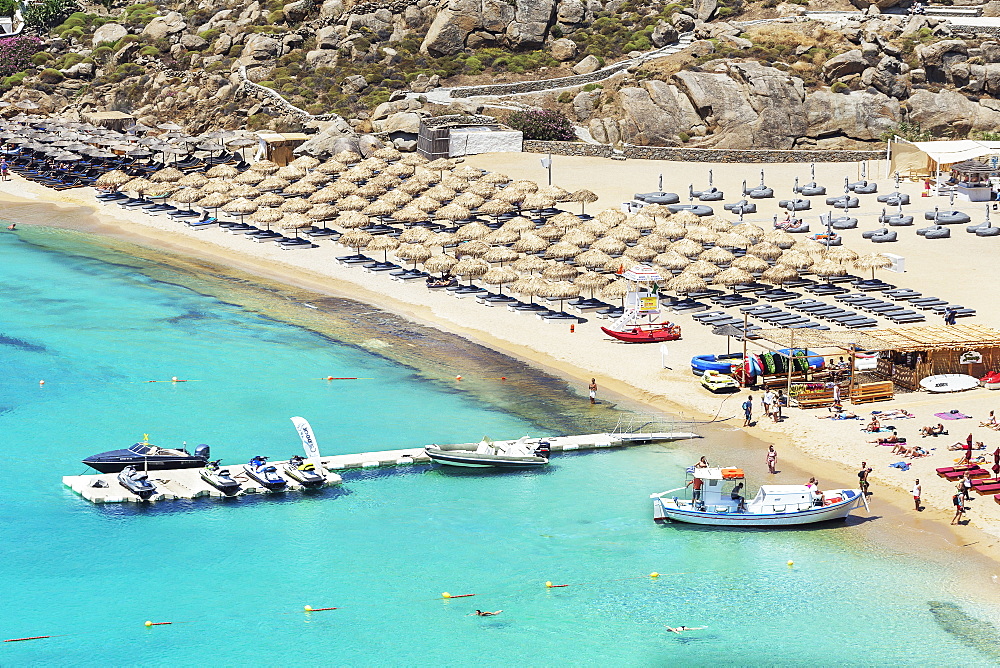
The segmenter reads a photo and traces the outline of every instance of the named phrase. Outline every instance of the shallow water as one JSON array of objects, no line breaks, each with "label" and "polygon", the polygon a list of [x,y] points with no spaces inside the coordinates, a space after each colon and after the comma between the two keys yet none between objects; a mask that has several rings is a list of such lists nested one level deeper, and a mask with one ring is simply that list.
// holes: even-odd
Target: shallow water
[{"label": "shallow water", "polygon": [[[300,449],[289,416],[309,418],[326,454],[533,434],[597,430],[615,418],[607,405],[594,409],[566,382],[447,334],[411,324],[358,303],[252,284],[245,278],[191,262],[156,262],[139,248],[105,244],[75,233],[33,228],[0,238],[0,443],[7,455],[0,479],[3,542],[0,565],[5,582],[0,639],[50,634],[55,638],[0,645],[0,664],[161,665],[276,665],[303,661],[345,665],[501,664],[655,665],[847,663],[995,665],[995,609],[956,597],[952,571],[908,553],[858,540],[866,526],[854,523],[806,531],[717,531],[653,524],[648,494],[675,486],[693,446],[680,444],[558,456],[546,471],[494,475],[443,471],[426,466],[345,474],[344,486],[309,495],[95,507],[61,486],[60,476],[82,472],[81,457],[141,439],[164,445],[208,443],[230,465],[260,453],[284,458]],[[664,625],[707,626],[679,637]],[[728,434],[705,430],[707,445],[718,447]],[[470,615],[476,608],[504,611],[491,619]],[[339,609],[305,614],[303,605]],[[441,592],[477,596],[442,600]],[[144,628],[146,619],[174,624]],[[323,381],[329,375],[363,380]]]}]

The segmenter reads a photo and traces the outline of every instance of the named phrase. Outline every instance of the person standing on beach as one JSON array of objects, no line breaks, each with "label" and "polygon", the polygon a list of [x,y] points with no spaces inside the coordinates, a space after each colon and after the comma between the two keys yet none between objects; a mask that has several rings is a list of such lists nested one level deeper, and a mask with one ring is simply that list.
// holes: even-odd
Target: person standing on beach
[{"label": "person standing on beach", "polygon": [[959,490],[953,497],[953,504],[955,507],[955,515],[951,523],[953,525],[960,523],[964,512],[964,504],[961,492]]},{"label": "person standing on beach", "polygon": [[971,474],[966,473],[960,485],[964,500],[971,500],[971,494],[970,494],[972,487]]},{"label": "person standing on beach", "polygon": [[916,511],[921,511],[920,501],[922,489],[919,480],[920,479],[916,479],[911,493],[912,493],[914,499]]},{"label": "person standing on beach", "polygon": [[955,325],[957,316],[956,315],[956,310],[953,308],[948,308],[944,317],[944,325]]},{"label": "person standing on beach", "polygon": [[775,450],[773,445],[770,445],[766,457],[766,461],[768,468],[770,474],[776,474],[776,466],[777,454]]},{"label": "person standing on beach", "polygon": [[596,404],[596,395],[598,387],[596,383],[596,379],[592,377],[589,387],[589,396],[591,404]]},{"label": "person standing on beach", "polygon": [[860,489],[865,496],[868,496],[869,492],[868,493],[869,485],[868,476],[872,469],[867,466],[867,462],[862,462],[861,468],[858,473]]},{"label": "person standing on beach", "polygon": [[746,401],[742,405],[743,411],[744,409],[745,419],[744,426],[751,426],[752,416],[752,410],[753,406],[752,395],[748,395]]},{"label": "person standing on beach", "polygon": [[782,389],[778,389],[775,401],[775,422],[780,422],[782,419],[782,408],[788,405],[788,400]]},{"label": "person standing on beach", "polygon": [[9,180],[9,165],[5,159],[0,159],[0,178],[4,181]]},{"label": "person standing on beach", "polygon": [[767,389],[762,396],[762,402],[763,414],[765,418],[769,417],[773,417],[773,413],[775,397],[773,390]]}]

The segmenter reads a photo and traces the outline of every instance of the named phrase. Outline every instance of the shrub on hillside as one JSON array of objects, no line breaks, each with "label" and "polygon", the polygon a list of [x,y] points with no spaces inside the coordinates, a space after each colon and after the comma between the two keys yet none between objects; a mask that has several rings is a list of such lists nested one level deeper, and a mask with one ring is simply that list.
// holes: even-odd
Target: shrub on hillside
[{"label": "shrub on hillside", "polygon": [[77,0],[43,0],[43,2],[35,3],[27,6],[23,13],[24,20],[29,27],[38,28],[46,28],[60,24],[73,13],[81,10]]},{"label": "shrub on hillside", "polygon": [[0,0],[0,16],[13,16],[13,15],[18,7],[18,3],[13,0]]},{"label": "shrub on hillside", "polygon": [[0,39],[0,76],[7,77],[26,69],[32,64],[31,57],[41,50],[41,40],[31,36],[19,35],[12,37]]},{"label": "shrub on hillside", "polygon": [[562,141],[573,141],[576,137],[574,129],[569,119],[562,112],[547,110],[525,110],[511,113],[507,119],[507,124],[511,127],[522,132],[525,140]]}]

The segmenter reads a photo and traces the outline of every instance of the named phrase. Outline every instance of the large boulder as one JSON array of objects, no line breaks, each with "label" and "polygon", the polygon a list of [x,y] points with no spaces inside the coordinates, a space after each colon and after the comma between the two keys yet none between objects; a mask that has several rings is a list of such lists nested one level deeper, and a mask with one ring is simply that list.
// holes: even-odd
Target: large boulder
[{"label": "large boulder", "polygon": [[824,76],[827,81],[833,81],[842,77],[854,74],[860,74],[870,65],[863,55],[861,50],[854,49],[834,57],[826,61],[823,66],[823,72]]},{"label": "large boulder", "polygon": [[277,40],[265,34],[257,33],[248,36],[240,57],[240,61],[268,61],[276,59],[281,53],[281,43]]},{"label": "large boulder", "polygon": [[970,100],[960,93],[945,89],[937,93],[926,90],[916,90],[909,99],[907,119],[933,135],[947,135],[963,136],[973,131],[993,131],[1000,126],[1000,112]]},{"label": "large boulder", "polygon": [[422,116],[418,112],[402,112],[393,114],[387,118],[379,121],[374,121],[374,127],[377,132],[387,132],[389,133],[400,132],[412,134],[418,134]]},{"label": "large boulder", "polygon": [[570,25],[583,23],[586,18],[586,8],[584,4],[581,0],[561,0],[558,4],[556,12],[556,20],[563,25],[570,24]]},{"label": "large boulder", "polygon": [[613,145],[621,142],[621,133],[619,123],[615,119],[609,118],[596,118],[591,120],[588,126],[588,130],[594,140],[600,143]]},{"label": "large boulder", "polygon": [[516,49],[521,48],[533,48],[541,45],[544,41],[548,26],[554,21],[556,4],[555,0],[515,0],[515,12],[514,21],[507,27],[506,34],[509,46]]},{"label": "large boulder", "polygon": [[648,80],[643,82],[642,87],[628,87],[618,90],[618,102],[622,109],[622,126],[624,130],[623,139],[639,145],[662,146],[676,145],[680,139],[680,132],[688,135],[704,133],[702,120],[691,104],[690,100],[674,86],[658,80]]},{"label": "large boulder", "polygon": [[950,71],[953,67],[968,60],[968,46],[963,40],[943,40],[938,42],[917,46],[914,53],[918,58],[926,73],[927,81],[933,83],[952,83],[953,77]]},{"label": "large boulder", "polygon": [[600,68],[600,61],[592,54],[587,56],[575,65],[572,68],[574,72],[579,75],[588,74],[593,72]]},{"label": "large boulder", "polygon": [[592,91],[582,91],[575,96],[572,101],[574,113],[578,121],[585,122],[590,120],[595,110],[596,104],[602,93],[599,89]]},{"label": "large boulder", "polygon": [[878,63],[876,67],[865,70],[862,76],[862,83],[866,86],[871,87],[891,97],[898,99],[904,99],[909,96],[910,88],[905,76],[909,71],[909,66],[894,57],[884,56]]},{"label": "large boulder", "polygon": [[568,38],[562,38],[550,42],[549,49],[552,57],[561,62],[567,61],[573,59],[577,53],[577,44]]},{"label": "large boulder", "polygon": [[668,23],[661,18],[655,27],[653,32],[650,37],[652,43],[655,47],[660,48],[669,44],[676,43],[679,39],[679,33],[676,27]]},{"label": "large boulder", "polygon": [[434,56],[442,56],[453,55],[461,51],[465,46],[465,41],[469,34],[480,25],[480,3],[476,0],[448,0],[443,8],[438,11],[421,45],[420,50]]},{"label": "large boulder", "polygon": [[169,12],[168,14],[156,17],[149,22],[143,30],[142,33],[155,40],[178,34],[185,31],[187,26],[182,15],[177,12]]},{"label": "large boulder", "polygon": [[316,45],[318,49],[337,49],[341,41],[341,37],[340,32],[336,26],[324,26],[316,31],[315,35],[316,39]]},{"label": "large boulder", "polygon": [[895,128],[901,121],[900,105],[898,101],[880,93],[873,94],[866,91],[856,91],[849,94],[833,93],[829,91],[818,91],[807,95],[805,106],[808,125],[806,135],[819,139],[830,137],[846,137],[861,141],[872,141],[879,140],[882,134]]},{"label": "large boulder", "polygon": [[95,30],[92,40],[92,45],[96,47],[102,44],[112,44],[117,42],[128,34],[128,30],[123,26],[117,23],[107,23]]},{"label": "large boulder", "polygon": [[320,131],[295,149],[296,154],[302,154],[320,158],[332,156],[345,148],[360,153],[357,147],[357,136],[343,118],[337,116],[332,121],[326,122]]},{"label": "large boulder", "polygon": [[695,10],[697,18],[703,21],[708,21],[715,17],[718,6],[718,0],[694,0],[693,9]]}]

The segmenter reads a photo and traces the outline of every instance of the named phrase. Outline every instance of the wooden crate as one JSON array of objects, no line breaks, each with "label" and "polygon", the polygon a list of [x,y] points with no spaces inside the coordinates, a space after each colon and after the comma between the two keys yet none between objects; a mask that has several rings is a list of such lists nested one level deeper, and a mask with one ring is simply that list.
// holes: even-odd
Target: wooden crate
[{"label": "wooden crate", "polygon": [[892,380],[879,382],[862,384],[855,387],[850,398],[852,404],[858,404],[879,401],[891,400],[894,395],[894,388]]},{"label": "wooden crate", "polygon": [[813,391],[802,393],[796,397],[797,406],[800,408],[811,408],[832,406],[834,403],[834,393],[832,389],[827,390]]}]

